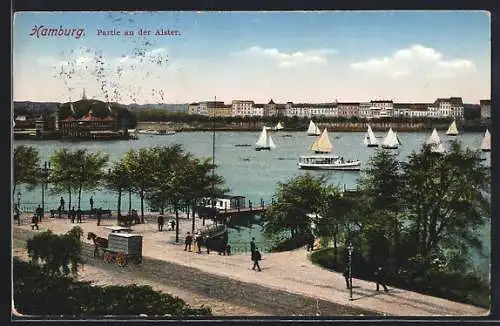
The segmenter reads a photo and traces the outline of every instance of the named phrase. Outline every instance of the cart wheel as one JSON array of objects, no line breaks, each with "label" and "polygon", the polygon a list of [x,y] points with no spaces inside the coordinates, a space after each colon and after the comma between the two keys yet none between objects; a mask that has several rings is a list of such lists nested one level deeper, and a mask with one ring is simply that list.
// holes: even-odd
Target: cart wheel
[{"label": "cart wheel", "polygon": [[113,254],[111,252],[107,251],[104,254],[104,261],[108,263],[111,263],[113,260]]},{"label": "cart wheel", "polygon": [[118,254],[117,252],[116,258],[117,266],[118,264],[121,268],[122,267],[126,266],[127,262],[127,260],[125,254],[123,252],[119,252]]}]

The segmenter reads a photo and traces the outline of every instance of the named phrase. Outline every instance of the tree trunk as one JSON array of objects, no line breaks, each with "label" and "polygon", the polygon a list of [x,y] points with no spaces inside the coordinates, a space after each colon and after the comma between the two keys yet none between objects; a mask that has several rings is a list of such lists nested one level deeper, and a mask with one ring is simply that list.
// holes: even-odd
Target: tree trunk
[{"label": "tree trunk", "polygon": [[142,191],[140,192],[141,206],[141,223],[144,223],[144,192]]},{"label": "tree trunk", "polygon": [[180,242],[179,241],[179,214],[177,205],[174,205],[174,208],[176,220],[176,243]]},{"label": "tree trunk", "polygon": [[131,199],[132,195],[132,191],[130,190],[128,191],[129,199],[129,204],[128,211],[131,212],[132,208],[132,203]]},{"label": "tree trunk", "polygon": [[192,208],[192,231],[190,232],[194,233],[195,227],[195,205],[193,205]]},{"label": "tree trunk", "polygon": [[70,187],[68,191],[69,197],[67,210],[68,212],[71,208],[72,198],[72,193]]},{"label": "tree trunk", "polygon": [[78,197],[78,209],[82,208],[81,207],[81,197],[82,189],[82,185],[79,186]]},{"label": "tree trunk", "polygon": [[117,211],[117,216],[120,217],[121,215],[121,203],[122,193],[122,189],[120,188],[118,192],[118,196]]}]

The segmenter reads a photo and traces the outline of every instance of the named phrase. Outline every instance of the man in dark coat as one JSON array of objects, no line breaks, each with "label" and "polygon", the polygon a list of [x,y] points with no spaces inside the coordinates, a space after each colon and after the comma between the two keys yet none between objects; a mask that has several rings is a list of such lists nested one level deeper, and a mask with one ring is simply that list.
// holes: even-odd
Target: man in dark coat
[{"label": "man in dark coat", "polygon": [[383,267],[382,266],[378,266],[377,270],[375,271],[376,281],[376,291],[379,291],[379,285],[383,285],[381,286],[383,287],[385,292],[389,291],[388,290],[385,283],[385,271]]},{"label": "man in dark coat", "polygon": [[254,263],[252,268],[254,271],[257,266],[259,273],[261,270],[261,269],[259,265],[259,261],[261,260],[261,253],[259,252],[257,247],[254,248],[256,249],[252,252],[251,257],[251,258]]},{"label": "man in dark coat", "polygon": [[63,197],[61,197],[60,200],[60,205],[61,211],[64,211],[65,209],[65,202]]},{"label": "man in dark coat", "polygon": [[184,251],[187,251],[189,248],[189,252],[191,252],[191,247],[193,239],[190,233],[191,232],[187,232],[187,234],[185,238],[185,247]]},{"label": "man in dark coat", "polygon": [[32,217],[32,222],[31,220],[32,224],[31,225],[33,231],[36,227],[37,230],[39,230],[38,222],[38,218],[35,213]]},{"label": "man in dark coat", "polygon": [[164,224],[164,218],[162,214],[161,213],[158,217],[157,221],[158,227],[158,231],[160,231],[161,232],[163,228]]},{"label": "man in dark coat", "polygon": [[96,215],[97,221],[97,226],[99,226],[101,221],[102,213],[102,208],[99,208],[97,211],[97,217]]},{"label": "man in dark coat", "polygon": [[93,210],[94,202],[93,198],[91,195],[89,202],[90,206],[90,207],[91,212]]},{"label": "man in dark coat", "polygon": [[40,205],[38,205],[38,207],[36,209],[36,214],[40,222],[42,221],[43,213],[43,211]]},{"label": "man in dark coat", "polygon": [[349,289],[350,287],[350,282],[349,271],[349,267],[347,264],[344,268],[343,275],[345,279],[346,283],[346,288]]}]

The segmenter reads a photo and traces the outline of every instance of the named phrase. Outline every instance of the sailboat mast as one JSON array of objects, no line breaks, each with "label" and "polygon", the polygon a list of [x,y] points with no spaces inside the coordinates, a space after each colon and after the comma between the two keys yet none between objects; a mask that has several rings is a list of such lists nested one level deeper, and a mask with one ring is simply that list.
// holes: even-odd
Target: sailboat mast
[{"label": "sailboat mast", "polygon": [[216,100],[216,96],[214,96],[214,105],[213,109],[212,126],[212,201],[211,199],[212,204],[212,208],[214,208],[214,200],[215,200],[214,196],[215,194],[214,187],[215,179],[214,181],[215,171],[215,120]]}]

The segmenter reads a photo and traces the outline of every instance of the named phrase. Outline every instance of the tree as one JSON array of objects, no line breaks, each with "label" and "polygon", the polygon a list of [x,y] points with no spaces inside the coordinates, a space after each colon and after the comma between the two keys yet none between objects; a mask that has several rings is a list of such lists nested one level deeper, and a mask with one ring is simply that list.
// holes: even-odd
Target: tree
[{"label": "tree", "polygon": [[314,177],[307,172],[306,174],[292,178],[284,183],[278,183],[278,189],[274,196],[277,200],[267,209],[264,217],[266,221],[264,232],[270,234],[278,234],[284,231],[289,231],[292,238],[301,235],[306,235],[310,230],[312,220],[307,214],[319,213],[324,189],[325,177]]},{"label": "tree", "polygon": [[141,203],[141,223],[144,223],[144,202],[147,191],[154,183],[152,177],[154,174],[156,164],[154,164],[155,156],[152,149],[142,148],[138,150],[132,150],[126,153],[123,159],[124,164],[127,170],[128,175],[132,177],[131,181],[132,189],[139,195]]},{"label": "tree", "polygon": [[80,209],[81,202],[81,198],[82,190],[89,191],[96,189],[101,186],[101,181],[105,174],[103,170],[108,160],[108,155],[103,154],[99,153],[89,153],[85,150],[78,150],[75,154],[77,159],[80,165],[77,176],[76,180],[78,189],[78,209]]},{"label": "tree", "polygon": [[27,251],[33,263],[41,264],[44,271],[51,275],[56,276],[67,275],[71,274],[77,276],[78,267],[84,264],[81,255],[82,246],[81,239],[83,231],[78,225],[63,235],[54,234],[50,229],[35,236],[27,241]]},{"label": "tree", "polygon": [[68,204],[68,208],[71,208],[72,200],[72,194],[77,192],[78,196],[78,208],[80,208],[81,200],[81,194],[83,190],[92,190],[99,187],[103,174],[103,169],[109,157],[100,153],[88,153],[86,149],[79,149],[72,151],[65,148],[56,152],[51,156],[52,167],[49,177],[52,187],[51,191],[54,193],[60,193],[67,192],[69,196]]},{"label": "tree", "polygon": [[368,163],[367,167],[363,172],[358,182],[360,193],[360,202],[363,203],[363,213],[358,215],[358,219],[362,222],[363,226],[364,238],[369,249],[369,259],[373,261],[381,261],[389,256],[381,249],[390,241],[392,246],[391,248],[395,256],[401,254],[400,245],[400,238],[401,216],[399,215],[402,211],[401,204],[401,193],[404,186],[404,182],[401,165],[397,157],[397,155],[387,150],[382,149],[376,151]]},{"label": "tree", "polygon": [[52,166],[48,179],[51,186],[51,192],[57,194],[67,192],[69,197],[68,202],[68,208],[71,208],[72,196],[73,191],[77,183],[76,180],[76,176],[79,172],[79,168],[76,164],[76,157],[75,153],[66,148],[54,152],[50,159]]},{"label": "tree", "polygon": [[16,189],[17,185],[22,184],[26,184],[30,187],[35,186],[38,182],[39,170],[38,172],[39,160],[39,154],[37,150],[31,146],[19,145],[14,148],[13,159],[13,188],[12,193],[15,194]]},{"label": "tree", "polygon": [[130,182],[128,172],[125,165],[123,161],[119,160],[121,161],[116,161],[113,165],[108,171],[104,178],[104,186],[108,189],[114,191],[118,193],[117,212],[118,219],[121,215],[121,199],[123,190],[130,188]]},{"label": "tree", "polygon": [[479,153],[468,149],[463,150],[459,142],[453,142],[449,151],[443,155],[432,153],[429,146],[423,146],[420,152],[414,152],[410,155],[408,163],[403,165],[406,186],[402,194],[402,199],[406,204],[406,213],[409,230],[414,239],[415,252],[425,257],[429,256],[442,247],[464,249],[468,246],[477,249],[481,249],[481,243],[476,232],[478,228],[486,224],[486,217],[490,215],[490,173],[489,168],[481,164]]},{"label": "tree", "polygon": [[191,206],[192,212],[192,232],[194,232],[195,226],[195,207],[203,198],[210,197],[216,197],[226,193],[230,190],[224,187],[224,178],[212,172],[216,167],[214,167],[210,158],[201,159],[195,158],[191,158],[186,164],[190,173],[188,173],[185,181],[188,186],[187,190],[184,194],[184,199],[187,204]]}]

